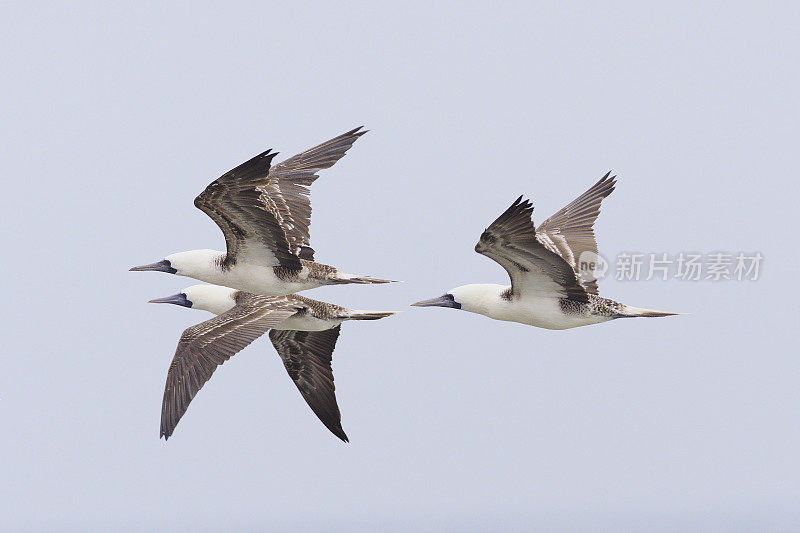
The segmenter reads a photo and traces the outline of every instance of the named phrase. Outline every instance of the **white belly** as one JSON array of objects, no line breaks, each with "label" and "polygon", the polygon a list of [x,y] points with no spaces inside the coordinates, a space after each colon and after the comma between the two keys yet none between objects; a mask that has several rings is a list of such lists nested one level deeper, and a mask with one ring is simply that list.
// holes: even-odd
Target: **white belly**
[{"label": "white belly", "polygon": [[606,317],[587,315],[565,314],[561,307],[559,299],[555,298],[528,298],[518,300],[506,301],[498,307],[491,317],[501,320],[517,322],[537,327],[556,330],[573,328],[608,321],[611,317]]},{"label": "white belly", "polygon": [[321,285],[317,280],[307,280],[307,267],[303,269],[298,277],[299,281],[288,281],[282,280],[276,276],[274,270],[270,267],[248,264],[238,263],[229,270],[225,271],[214,269],[206,272],[201,279],[203,281],[257,294],[273,296],[282,296],[317,287]]}]

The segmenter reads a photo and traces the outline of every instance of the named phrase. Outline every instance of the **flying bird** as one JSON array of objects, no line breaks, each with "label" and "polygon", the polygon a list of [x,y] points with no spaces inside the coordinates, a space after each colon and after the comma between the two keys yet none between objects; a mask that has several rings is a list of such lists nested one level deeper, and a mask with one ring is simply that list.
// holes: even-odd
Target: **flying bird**
[{"label": "flying bird", "polygon": [[488,257],[500,264],[508,272],[512,286],[492,284],[470,284],[454,288],[438,298],[416,302],[412,306],[427,307],[433,306],[454,308],[484,315],[497,320],[511,321],[548,329],[565,329],[599,323],[619,318],[638,317],[659,317],[678,314],[633,307],[599,296],[595,278],[580,264],[587,258],[597,258],[597,245],[593,229],[593,225],[599,213],[602,200],[614,190],[616,176],[609,177],[609,172],[587,191],[535,228],[531,217],[533,209],[532,204],[521,196],[483,232],[474,250]]},{"label": "flying bird", "polygon": [[194,205],[207,214],[221,229],[226,241],[226,252],[206,249],[174,253],[155,263],[134,267],[130,271],[157,271],[184,276],[257,294],[280,296],[325,285],[383,283],[392,281],[367,276],[347,274],[334,267],[314,262],[314,251],[310,246],[310,186],[317,178],[317,172],[335,164],[365,131],[359,127],[274,165],[272,161],[278,152],[267,150],[226,173],[209,185],[194,201]]},{"label": "flying bird", "polygon": [[348,442],[348,438],[342,428],[340,413],[336,400],[333,374],[331,366],[332,354],[343,322],[349,320],[374,320],[390,316],[393,312],[351,310],[343,307],[294,295],[272,297],[254,294],[216,285],[194,285],[175,295],[151,300],[150,303],[169,303],[212,312],[218,316],[188,328],[182,334],[168,372],[162,406],[160,436],[168,440],[196,394],[211,377],[216,368],[268,331],[270,340],[281,358],[288,373],[308,405],[323,424],[341,440]]}]

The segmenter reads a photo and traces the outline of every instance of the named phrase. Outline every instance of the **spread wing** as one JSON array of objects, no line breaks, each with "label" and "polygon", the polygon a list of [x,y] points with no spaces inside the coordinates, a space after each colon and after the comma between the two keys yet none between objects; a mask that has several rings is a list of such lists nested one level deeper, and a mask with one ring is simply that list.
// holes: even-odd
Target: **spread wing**
[{"label": "spread wing", "polygon": [[196,394],[211,377],[215,369],[267,331],[295,313],[298,306],[284,297],[270,297],[239,292],[236,297],[237,305],[227,312],[185,330],[181,336],[172,362],[169,369],[163,398],[160,435],[168,440]]},{"label": "spread wing", "polygon": [[317,172],[332,166],[344,156],[358,138],[366,132],[360,126],[292,157],[274,166],[270,169],[267,183],[257,188],[263,193],[261,199],[270,209],[278,214],[278,219],[284,231],[291,251],[303,259],[313,260],[313,250],[310,246],[310,226],[311,208],[309,196],[310,192],[309,187],[318,177]]},{"label": "spread wing", "polygon": [[331,166],[342,158],[358,137],[366,133],[357,128],[272,166],[272,159],[278,154],[269,150],[234,168],[213,182],[195,200],[195,205],[211,217],[220,228],[225,236],[227,251],[224,266],[231,266],[241,257],[251,263],[296,270],[301,268],[300,259],[313,260],[309,231],[311,210],[309,198],[309,187],[317,177],[317,171]]},{"label": "spread wing", "polygon": [[263,202],[261,194],[256,188],[257,184],[267,180],[271,161],[278,154],[268,150],[229,171],[209,185],[194,201],[194,205],[210,216],[223,232],[226,242],[227,252],[222,267],[228,268],[240,260],[250,263],[271,267],[280,266],[290,270],[297,270],[302,268],[299,257],[291,251],[277,211]]},{"label": "spread wing", "polygon": [[328,330],[316,331],[271,330],[269,334],[270,339],[281,358],[288,373],[309,406],[324,425],[335,435],[343,441],[348,442],[348,438],[342,429],[340,413],[336,400],[333,374],[331,369],[332,355],[340,330],[340,326]]},{"label": "spread wing", "polygon": [[565,298],[581,302],[588,302],[587,292],[578,280],[571,266],[557,253],[545,245],[537,236],[531,217],[533,208],[529,201],[523,201],[521,196],[484,231],[476,245],[475,250],[499,263],[508,273],[511,279],[513,296]]},{"label": "spread wing", "polygon": [[584,252],[598,253],[593,227],[599,213],[602,200],[612,193],[616,183],[614,175],[610,177],[610,171],[588,190],[576,199],[543,222],[536,230],[537,235],[571,265],[574,271],[578,272],[583,285],[589,294],[597,294],[597,284],[590,272],[585,272],[578,268],[578,262]]}]

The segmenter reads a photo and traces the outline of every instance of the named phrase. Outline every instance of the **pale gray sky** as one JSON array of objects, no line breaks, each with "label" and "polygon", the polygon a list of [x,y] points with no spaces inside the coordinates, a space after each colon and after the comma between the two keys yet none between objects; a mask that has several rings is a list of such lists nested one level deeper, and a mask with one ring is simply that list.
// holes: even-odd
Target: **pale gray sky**
[{"label": "pale gray sky", "polygon": [[[226,524],[253,530],[454,530],[461,529],[740,530],[800,527],[800,359],[797,354],[797,210],[799,45],[797,5],[589,3],[531,5],[442,3],[345,5],[98,3],[6,3],[0,9],[3,66],[0,147],[3,182],[3,340],[0,379],[0,530],[210,530]],[[196,398],[168,444],[158,438],[160,403],[167,369],[181,330],[208,317],[201,312],[144,303],[194,283],[185,277],[127,272],[127,268],[185,249],[225,246],[218,228],[191,204],[195,195],[223,172],[270,146],[287,156],[363,123],[371,131],[313,185],[312,243],[320,260],[353,272],[405,280],[401,285],[324,288],[304,294],[351,307],[405,310],[389,320],[345,325],[333,359],[347,446],[329,434],[304,404],[265,337],[221,368]],[[596,228],[601,252],[762,252],[762,278],[756,282],[601,281],[601,294],[629,304],[691,313],[678,318],[620,321],[566,331],[547,331],[445,309],[408,309],[407,304],[468,282],[507,282],[501,267],[472,251],[480,232],[521,193],[532,199],[540,222],[611,169],[620,175],[617,190],[605,203]]]}]

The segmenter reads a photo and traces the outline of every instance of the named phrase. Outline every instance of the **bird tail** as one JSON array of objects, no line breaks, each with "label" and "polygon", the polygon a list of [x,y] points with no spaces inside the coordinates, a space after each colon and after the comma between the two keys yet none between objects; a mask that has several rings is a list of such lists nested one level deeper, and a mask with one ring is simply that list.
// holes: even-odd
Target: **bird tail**
[{"label": "bird tail", "polygon": [[351,310],[349,318],[351,320],[375,320],[387,317],[391,315],[396,314],[396,312],[369,311],[359,310]]},{"label": "bird tail", "polygon": [[383,284],[397,282],[394,280],[389,280],[360,275],[353,275],[340,272],[336,272],[334,276],[327,279],[328,283],[333,284]]},{"label": "bird tail", "polygon": [[641,308],[625,305],[622,311],[616,316],[619,318],[642,317],[660,317],[684,314],[682,313],[668,312],[649,309]]}]

